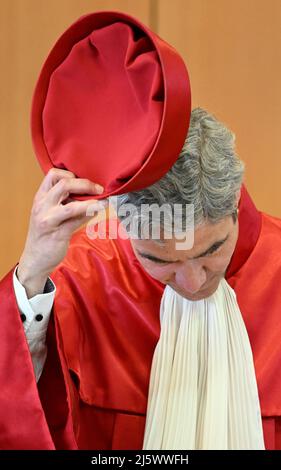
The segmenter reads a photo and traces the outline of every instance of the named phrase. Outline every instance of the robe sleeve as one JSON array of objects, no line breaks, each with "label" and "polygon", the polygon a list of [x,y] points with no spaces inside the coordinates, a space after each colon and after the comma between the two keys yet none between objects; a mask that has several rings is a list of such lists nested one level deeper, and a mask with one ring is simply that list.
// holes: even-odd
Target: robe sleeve
[{"label": "robe sleeve", "polygon": [[[47,335],[48,355],[43,374],[37,387],[33,366],[16,299],[13,286],[13,269],[0,281],[1,315],[0,344],[0,448],[8,450],[13,449],[39,449],[50,450],[58,448],[71,449],[77,448],[73,433],[69,392],[66,384],[68,380],[64,357],[59,345],[58,332],[52,316],[49,325]],[[52,413],[57,413],[55,417]]]}]

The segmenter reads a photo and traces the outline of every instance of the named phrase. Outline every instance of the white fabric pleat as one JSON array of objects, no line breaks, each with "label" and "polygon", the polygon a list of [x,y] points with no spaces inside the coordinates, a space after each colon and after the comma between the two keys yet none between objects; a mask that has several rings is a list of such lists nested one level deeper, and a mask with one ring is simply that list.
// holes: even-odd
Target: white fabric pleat
[{"label": "white fabric pleat", "polygon": [[160,311],[161,331],[160,337],[154,352],[150,376],[148,403],[143,449],[212,449],[265,449],[264,444],[260,406],[252,353],[247,331],[233,290],[223,278],[215,293],[207,299],[196,301],[190,301],[180,296],[171,287],[166,286],[161,301]]}]

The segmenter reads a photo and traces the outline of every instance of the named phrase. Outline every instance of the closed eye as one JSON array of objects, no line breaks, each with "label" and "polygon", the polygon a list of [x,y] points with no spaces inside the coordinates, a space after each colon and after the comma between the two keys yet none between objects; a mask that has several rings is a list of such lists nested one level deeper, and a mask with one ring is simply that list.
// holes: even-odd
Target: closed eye
[{"label": "closed eye", "polygon": [[220,245],[214,246],[204,255],[200,257],[207,257],[219,251],[222,245],[221,243]]},{"label": "closed eye", "polygon": [[[203,258],[209,256],[210,256],[214,253],[218,252],[222,246],[228,238],[228,234],[225,239],[218,241],[211,246],[210,248],[200,255],[198,255],[189,259],[196,259]],[[138,254],[143,258],[155,263],[165,265],[171,264],[177,262],[177,260],[164,260],[157,258],[150,254],[146,253],[142,253],[138,250],[137,249]]]},{"label": "closed eye", "polygon": [[170,264],[176,261],[168,261],[162,260],[148,256],[144,256],[142,255],[143,258],[148,259],[148,260],[158,264],[162,264],[165,265]]}]

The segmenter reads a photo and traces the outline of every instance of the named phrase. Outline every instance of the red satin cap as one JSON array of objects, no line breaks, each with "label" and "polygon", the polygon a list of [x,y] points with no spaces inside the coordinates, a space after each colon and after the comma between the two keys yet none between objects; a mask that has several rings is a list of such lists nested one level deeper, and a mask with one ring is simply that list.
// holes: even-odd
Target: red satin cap
[{"label": "red satin cap", "polygon": [[103,186],[105,190],[101,196],[90,196],[98,199],[147,187],[164,176],[176,160],[183,146],[188,131],[191,109],[191,97],[188,73],[184,63],[177,51],[136,19],[124,13],[108,11],[101,11],[84,16],[68,28],[58,40],[49,54],[42,68],[33,96],[31,116],[31,131],[35,152],[44,173],[53,167],[67,169],[80,178],[86,178]]}]

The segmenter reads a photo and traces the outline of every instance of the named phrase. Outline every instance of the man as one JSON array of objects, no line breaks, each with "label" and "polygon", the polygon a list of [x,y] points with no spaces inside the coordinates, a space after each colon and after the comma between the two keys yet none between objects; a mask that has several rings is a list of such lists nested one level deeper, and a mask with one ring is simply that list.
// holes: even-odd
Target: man
[{"label": "man", "polygon": [[[258,211],[242,185],[243,165],[235,154],[233,134],[208,113],[199,108],[192,111],[188,136],[178,160],[160,180],[143,190],[118,196],[119,208],[128,201],[138,208],[143,203],[194,204],[195,229],[193,246],[185,250],[175,249],[175,238],[164,240],[90,238],[84,228],[69,236],[84,220],[89,201],[68,201],[69,193],[99,191],[92,183],[75,178],[69,171],[53,170],[46,176],[35,198],[26,245],[17,270],[12,270],[1,282],[2,304],[1,355],[1,448],[111,449],[174,448],[183,434],[192,443],[190,448],[263,448],[263,438],[266,449],[281,449],[280,307],[281,221]],[[227,373],[233,392],[239,384],[237,395],[230,396],[220,368]],[[246,424],[247,434],[240,443],[237,430],[245,428],[244,415],[250,420]],[[227,425],[227,439],[215,435]],[[222,394],[226,402],[216,399],[215,391]],[[226,347],[227,360],[219,354]],[[188,314],[191,323],[182,325]],[[237,325],[230,325],[232,317],[237,319]],[[247,363],[235,359],[247,356]],[[258,387],[258,398],[255,389],[255,379]],[[212,428],[213,419],[219,428]],[[255,361],[251,365],[251,350]],[[176,432],[169,436],[169,428]],[[236,405],[241,416],[236,416]],[[166,388],[168,379],[172,388]],[[260,410],[263,430],[261,434]]]}]

